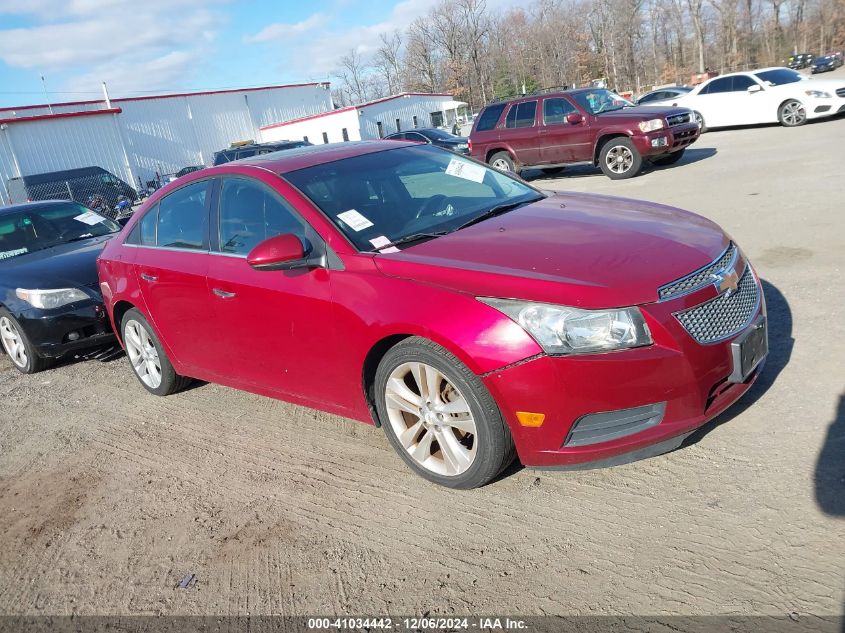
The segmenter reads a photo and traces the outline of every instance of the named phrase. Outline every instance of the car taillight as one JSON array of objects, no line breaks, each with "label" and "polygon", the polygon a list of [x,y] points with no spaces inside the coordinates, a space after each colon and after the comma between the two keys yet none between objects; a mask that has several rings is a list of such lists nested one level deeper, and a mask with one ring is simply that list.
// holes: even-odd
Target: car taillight
[{"label": "car taillight", "polygon": [[472,141],[469,139],[468,138],[467,145],[468,150],[471,154],[472,150]]}]

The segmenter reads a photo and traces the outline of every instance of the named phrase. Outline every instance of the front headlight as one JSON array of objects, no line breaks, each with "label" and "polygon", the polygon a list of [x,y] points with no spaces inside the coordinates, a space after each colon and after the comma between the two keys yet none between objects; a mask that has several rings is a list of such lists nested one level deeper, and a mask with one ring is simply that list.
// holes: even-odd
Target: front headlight
[{"label": "front headlight", "polygon": [[636,307],[597,311],[531,302],[479,297],[480,301],[500,311],[515,321],[537,341],[547,354],[573,354],[608,351],[649,345],[653,343],[650,333],[640,310]]},{"label": "front headlight", "polygon": [[663,119],[651,119],[653,120],[644,121],[639,123],[638,126],[641,131],[645,133],[662,129],[664,128],[664,123]]},{"label": "front headlight", "polygon": [[72,303],[89,299],[89,296],[79,289],[70,288],[60,289],[50,289],[46,290],[38,289],[27,289],[17,288],[16,293],[17,297],[40,309],[54,309]]},{"label": "front headlight", "polygon": [[831,94],[827,92],[816,90],[808,90],[804,92],[808,96],[816,98],[832,98]]}]

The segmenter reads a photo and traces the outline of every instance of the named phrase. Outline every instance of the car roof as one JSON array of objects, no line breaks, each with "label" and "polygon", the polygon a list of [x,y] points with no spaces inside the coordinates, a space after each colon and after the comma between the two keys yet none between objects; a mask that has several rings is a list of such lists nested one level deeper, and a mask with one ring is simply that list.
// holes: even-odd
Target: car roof
[{"label": "car roof", "polygon": [[356,141],[306,146],[254,156],[226,163],[208,169],[215,170],[224,169],[231,165],[250,166],[257,167],[281,174],[357,156],[383,151],[402,149],[405,145],[389,141],[376,140],[374,141]]},{"label": "car roof", "polygon": [[47,201],[42,201],[14,204],[0,207],[0,216],[12,213],[31,210],[38,210],[48,208],[61,206],[69,203],[82,205],[82,203],[70,200],[51,200]]}]

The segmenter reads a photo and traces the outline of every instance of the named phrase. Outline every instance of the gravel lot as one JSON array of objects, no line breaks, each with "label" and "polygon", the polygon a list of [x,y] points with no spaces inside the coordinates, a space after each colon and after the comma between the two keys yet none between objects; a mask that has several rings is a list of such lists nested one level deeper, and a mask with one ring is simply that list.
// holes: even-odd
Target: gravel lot
[{"label": "gravel lot", "polygon": [[[553,189],[599,192],[652,200],[692,209],[720,223],[743,246],[765,281],[773,349],[763,377],[743,401],[672,454],[610,469],[580,472],[543,472],[515,468],[498,482],[473,492],[448,491],[413,476],[394,453],[380,430],[312,410],[207,384],[163,400],[145,394],[125,361],[69,363],[33,378],[19,375],[5,356],[0,362],[0,614],[519,614],[842,614],[845,583],[845,331],[845,170],[841,158],[845,117],[793,129],[764,127],[706,133],[677,167],[654,170],[630,181],[612,182],[593,169],[575,168],[556,179],[538,178],[534,182]],[[197,575],[190,589],[175,588],[187,573]]]}]

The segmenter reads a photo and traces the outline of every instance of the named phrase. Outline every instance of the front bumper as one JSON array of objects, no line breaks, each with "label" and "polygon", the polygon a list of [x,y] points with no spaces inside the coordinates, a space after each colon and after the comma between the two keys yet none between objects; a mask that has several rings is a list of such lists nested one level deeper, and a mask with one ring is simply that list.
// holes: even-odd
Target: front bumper
[{"label": "front bumper", "polygon": [[816,119],[831,116],[845,112],[845,97],[840,97],[832,93],[834,95],[830,98],[823,98],[807,97],[807,101],[805,104],[805,109],[808,119]]},{"label": "front bumper", "polygon": [[[728,339],[712,344],[700,344],[690,336],[673,314],[714,297],[716,290],[709,288],[678,299],[641,306],[655,344],[648,347],[608,353],[577,356],[539,356],[485,375],[481,378],[497,402],[511,429],[520,459],[524,465],[543,467],[575,467],[608,465],[670,450],[680,444],[684,437],[730,407],[749,389],[761,371],[762,363],[741,383],[729,382],[734,366],[731,343],[744,334],[748,326]],[[651,406],[661,410],[659,422],[642,426],[642,430],[606,441],[572,446],[572,431],[575,423],[586,416]],[[516,411],[546,414],[542,426],[534,428],[520,425]],[[752,324],[765,312],[765,304],[762,300],[753,313]]]},{"label": "front bumper", "polygon": [[643,134],[636,135],[631,138],[637,149],[642,156],[656,156],[681,150],[695,142],[700,137],[700,129],[697,123],[686,123]]},{"label": "front bumper", "polygon": [[115,337],[103,303],[92,300],[71,304],[54,310],[28,309],[17,315],[18,320],[39,355],[43,357],[54,358],[62,356],[74,351],[113,344]]}]

